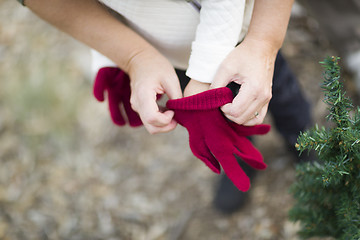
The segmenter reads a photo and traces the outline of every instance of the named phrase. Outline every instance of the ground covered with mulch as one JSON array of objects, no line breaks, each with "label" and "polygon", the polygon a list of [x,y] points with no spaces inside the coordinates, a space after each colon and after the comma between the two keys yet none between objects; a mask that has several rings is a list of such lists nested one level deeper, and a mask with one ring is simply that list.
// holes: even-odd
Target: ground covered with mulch
[{"label": "ground covered with mulch", "polygon": [[[288,221],[287,213],[294,202],[288,190],[295,177],[294,158],[287,150],[275,129],[267,135],[254,139],[261,150],[268,165],[267,170],[260,172],[252,184],[249,201],[243,209],[229,216],[217,212],[212,205],[214,190],[219,178],[193,156],[188,146],[187,133],[181,126],[171,133],[150,136],[143,128],[115,127],[110,121],[106,104],[96,102],[92,96],[89,52],[86,47],[51,27],[12,0],[0,0],[0,210],[0,239],[8,240],[25,239],[46,239],[87,240],[96,239],[197,240],[244,239],[249,240],[282,239],[286,240],[297,239],[296,234],[299,224]],[[321,33],[318,24],[301,9],[295,8],[283,50],[313,106],[314,118],[320,125],[324,124],[327,113],[320,87],[322,70],[318,62],[327,56],[335,54],[326,38]],[[271,123],[271,115],[265,120]]]}]

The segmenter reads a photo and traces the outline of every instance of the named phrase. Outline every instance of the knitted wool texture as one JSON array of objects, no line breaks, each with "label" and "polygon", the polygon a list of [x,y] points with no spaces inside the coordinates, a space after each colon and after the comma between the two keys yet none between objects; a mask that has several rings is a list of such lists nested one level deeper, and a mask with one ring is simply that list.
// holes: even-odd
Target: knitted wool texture
[{"label": "knitted wool texture", "polygon": [[222,113],[219,107],[227,103],[232,102],[233,98],[232,91],[228,88],[224,87],[211,90],[185,98],[167,101],[167,108],[174,110],[175,114],[174,117],[177,122],[186,128],[189,134],[189,141],[190,147],[194,155],[201,160],[213,171],[219,174],[222,166],[225,173],[238,189],[242,191],[247,191],[250,187],[250,181],[248,177],[239,165],[234,155],[238,156],[247,164],[255,169],[261,170],[267,167],[260,152],[256,149],[247,137],[256,134],[266,134],[270,129],[270,125],[263,124],[249,127],[236,124],[228,120]]}]

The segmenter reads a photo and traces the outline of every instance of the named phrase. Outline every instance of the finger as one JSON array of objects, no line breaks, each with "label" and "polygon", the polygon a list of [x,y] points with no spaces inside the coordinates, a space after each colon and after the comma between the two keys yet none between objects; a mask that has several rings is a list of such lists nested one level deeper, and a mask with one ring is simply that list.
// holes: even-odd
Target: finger
[{"label": "finger", "polygon": [[[156,88],[152,88],[143,84],[134,89],[130,100],[132,108],[138,113],[145,127],[150,134],[161,132],[165,132],[170,131],[176,127],[176,121],[173,121],[174,112],[170,110],[164,112],[160,111],[159,107],[157,103],[157,94],[163,93],[164,91],[163,87]],[[172,97],[177,96],[176,93]],[[178,85],[178,86],[180,90],[180,86]]]},{"label": "finger", "polygon": [[247,92],[245,91],[240,91],[237,96],[233,99],[233,102],[225,105],[221,107],[221,109],[226,117],[231,120],[239,124],[243,124],[244,122],[248,121],[251,116],[251,111],[255,112],[257,107],[256,104],[254,107],[254,102],[255,100],[252,96],[248,96]]},{"label": "finger", "polygon": [[210,89],[222,87],[225,87],[229,82],[234,81],[235,81],[237,77],[230,73],[234,72],[229,69],[227,69],[227,65],[220,65],[220,66],[216,73],[210,86]]},{"label": "finger", "polygon": [[[234,99],[232,103],[227,105],[224,105],[221,109],[228,118],[233,121],[237,123],[242,125],[255,117],[255,112],[264,113],[258,109],[262,109],[266,104],[266,107],[270,99],[266,94],[261,94],[256,91],[254,87],[252,87],[247,84],[243,84],[240,91]],[[260,119],[263,118],[265,114],[256,117]],[[261,122],[260,120],[256,122]]]},{"label": "finger", "polygon": [[259,150],[254,147],[250,140],[245,137],[239,137],[235,143],[236,148],[235,153],[237,155],[246,163],[253,168],[260,170],[264,169],[268,166],[264,163],[263,157]]},{"label": "finger", "polygon": [[245,126],[253,126],[253,125],[262,123],[265,114],[261,114],[259,113],[256,117],[255,113],[258,111],[252,109],[256,109],[254,108],[248,108],[251,110],[249,110],[241,115],[237,116],[231,115],[225,112],[224,113],[225,116],[230,120],[236,123],[236,124],[243,125],[248,124]]},{"label": "finger", "polygon": [[93,89],[93,94],[96,99],[101,102],[103,102],[105,99],[104,92],[106,88],[107,82],[104,73],[103,74],[104,70],[102,69],[100,69],[95,79]]},{"label": "finger", "polygon": [[250,126],[262,123],[263,119],[264,119],[265,115],[262,110],[258,110],[263,108],[263,103],[259,103],[258,101],[254,101],[249,108],[248,107],[244,113],[243,112],[242,118],[243,119],[242,125],[244,125],[250,121],[253,122]]},{"label": "finger", "polygon": [[117,125],[121,126],[125,125],[125,121],[120,110],[120,105],[119,107],[120,101],[120,96],[117,96],[117,94],[112,92],[111,90],[108,90],[108,100],[110,115],[112,119],[113,122]]},{"label": "finger", "polygon": [[253,115],[255,116],[249,120],[243,123],[245,124],[242,125],[247,126],[251,126],[258,125],[262,123],[263,123],[265,117],[267,112],[268,106],[268,104],[266,104],[258,113],[260,114],[257,116]]},{"label": "finger", "polygon": [[230,156],[222,158],[218,158],[216,155],[218,154],[214,154],[217,159],[221,159],[219,161],[225,173],[235,186],[241,191],[245,192],[249,190],[250,186],[250,180],[249,178],[240,166],[232,154]]},{"label": "finger", "polygon": [[152,134],[162,132],[166,132],[170,131],[175,128],[177,124],[175,120],[173,120],[174,115],[174,111],[170,110],[168,110],[164,112],[160,112],[156,103],[156,101],[154,106],[151,106],[154,104],[148,102],[148,104],[143,106],[145,106],[145,110],[140,110],[139,113],[141,119],[144,125],[148,131]]},{"label": "finger", "polygon": [[[132,109],[136,111],[139,115],[144,124],[148,124],[154,122],[155,124],[158,120],[160,112],[156,100],[156,95],[157,95],[156,91],[150,89],[145,86],[141,86],[141,88],[139,88],[133,91],[130,100],[130,102]],[[171,121],[167,121],[167,123],[169,122]]]},{"label": "finger", "polygon": [[231,121],[228,121],[229,125],[235,130],[238,135],[242,136],[261,135],[265,134],[269,132],[271,128],[271,126],[266,124],[262,124],[254,126],[246,126],[237,124]]},{"label": "finger", "polygon": [[163,89],[164,87],[164,92],[166,93],[170,100],[171,99],[178,99],[183,97],[180,85],[180,83],[177,77],[175,77],[173,81],[165,81],[162,85]]},{"label": "finger", "polygon": [[167,125],[162,127],[157,127],[152,125],[146,124],[143,125],[150,134],[154,134],[168,132],[176,128],[177,124],[178,123],[174,120],[170,120],[172,121]]},{"label": "finger", "polygon": [[142,122],[137,112],[133,110],[130,102],[131,94],[130,81],[129,76],[124,72],[120,72],[122,73],[118,74],[119,79],[121,79],[120,82],[122,82],[121,91],[121,96],[120,98],[123,104],[128,121],[130,126],[134,127],[141,126]]},{"label": "finger", "polygon": [[118,70],[117,68],[109,67],[104,67],[99,70],[95,78],[93,90],[93,93],[95,97],[98,101],[104,101],[105,98],[104,93],[106,88],[108,87],[109,81],[115,79],[117,72],[118,74]]},{"label": "finger", "polygon": [[169,110],[163,113],[161,112],[152,113],[152,114],[153,115],[146,118],[145,116],[146,123],[151,125],[155,127],[163,127],[167,125],[172,121],[174,114],[175,113],[171,110]]},{"label": "finger", "polygon": [[195,135],[191,134],[190,136],[189,134],[189,139],[190,147],[194,155],[204,162],[212,171],[218,174],[222,171],[221,170],[219,163],[214,156],[213,156],[208,147],[203,139],[197,135]]},{"label": "finger", "polygon": [[137,112],[134,111],[131,107],[131,105],[128,98],[124,99],[123,100],[123,105],[129,122],[130,126],[134,127],[143,125],[142,124],[142,122]]}]

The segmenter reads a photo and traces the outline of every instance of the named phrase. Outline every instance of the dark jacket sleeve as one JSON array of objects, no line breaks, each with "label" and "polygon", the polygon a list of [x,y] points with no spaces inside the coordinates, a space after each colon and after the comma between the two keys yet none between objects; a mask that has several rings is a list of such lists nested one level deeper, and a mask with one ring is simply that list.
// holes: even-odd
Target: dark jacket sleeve
[{"label": "dark jacket sleeve", "polygon": [[25,5],[24,0],[16,0],[23,5],[24,7]]}]

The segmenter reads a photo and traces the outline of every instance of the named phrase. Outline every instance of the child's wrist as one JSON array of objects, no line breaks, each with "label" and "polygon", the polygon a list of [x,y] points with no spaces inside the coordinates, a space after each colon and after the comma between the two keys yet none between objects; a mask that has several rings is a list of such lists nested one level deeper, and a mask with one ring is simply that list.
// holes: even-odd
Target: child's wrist
[{"label": "child's wrist", "polygon": [[209,90],[210,86],[210,83],[205,83],[197,81],[193,79],[192,78],[186,87],[184,91],[184,97],[194,95],[198,93],[200,93]]}]

